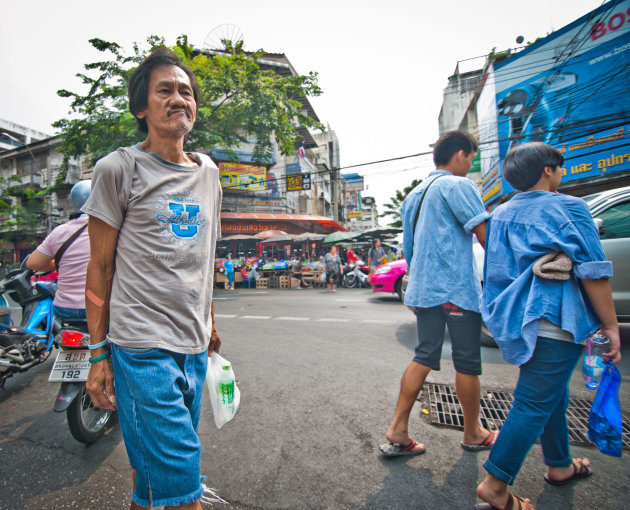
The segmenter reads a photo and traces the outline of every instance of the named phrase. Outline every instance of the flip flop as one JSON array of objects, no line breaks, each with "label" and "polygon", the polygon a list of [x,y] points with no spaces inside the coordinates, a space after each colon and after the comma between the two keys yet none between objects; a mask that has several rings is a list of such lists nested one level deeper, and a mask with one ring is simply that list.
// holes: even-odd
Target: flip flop
[{"label": "flip flop", "polygon": [[[475,510],[522,510],[523,506],[522,504],[525,500],[508,492],[509,497],[508,502],[503,509],[498,508],[488,503],[479,504],[475,505]],[[514,509],[514,500],[519,505]]]},{"label": "flip flop", "polygon": [[490,431],[487,437],[479,444],[473,444],[461,443],[461,447],[465,450],[474,452],[478,451],[491,449],[495,442],[498,431]]},{"label": "flip flop", "polygon": [[569,477],[563,480],[554,480],[550,478],[548,474],[544,474],[544,478],[547,483],[554,485],[561,486],[581,478],[585,478],[591,475],[592,471],[589,466],[584,465],[583,462],[574,460],[572,463],[573,470],[573,474]]},{"label": "flip flop", "polygon": [[419,444],[412,440],[408,445],[404,446],[400,444],[396,443],[388,443],[380,445],[379,449],[384,457],[412,456],[424,454],[426,450],[424,449],[421,451],[413,451],[414,447]]}]

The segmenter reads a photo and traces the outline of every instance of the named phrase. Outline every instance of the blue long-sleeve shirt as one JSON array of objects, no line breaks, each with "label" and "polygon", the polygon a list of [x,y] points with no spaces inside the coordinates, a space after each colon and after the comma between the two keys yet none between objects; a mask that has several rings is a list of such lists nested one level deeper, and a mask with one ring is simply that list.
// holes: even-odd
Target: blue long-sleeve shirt
[{"label": "blue long-sleeve shirt", "polygon": [[[489,215],[484,209],[477,187],[470,179],[455,176],[442,168],[433,172],[406,197],[401,209],[403,224],[403,244],[404,254],[410,267],[410,277],[405,297],[405,305],[428,308],[449,302],[467,310],[480,312],[481,285],[474,262],[472,247],[472,230],[488,219]],[[422,203],[415,232],[412,236],[414,218],[425,189],[438,175],[444,175],[428,188],[426,199]]]},{"label": "blue long-sleeve shirt", "polygon": [[[544,318],[572,335],[575,343],[580,343],[599,327],[600,323],[578,279],[598,279],[612,276],[612,263],[606,260],[599,239],[599,234],[586,203],[580,198],[543,191],[521,192],[494,211],[487,227],[482,314],[485,322],[501,349],[502,355],[507,362],[519,365],[530,359],[536,344],[539,319]],[[545,279],[534,275],[532,269],[535,261],[544,254],[561,250],[573,260],[572,278],[566,281]]]}]

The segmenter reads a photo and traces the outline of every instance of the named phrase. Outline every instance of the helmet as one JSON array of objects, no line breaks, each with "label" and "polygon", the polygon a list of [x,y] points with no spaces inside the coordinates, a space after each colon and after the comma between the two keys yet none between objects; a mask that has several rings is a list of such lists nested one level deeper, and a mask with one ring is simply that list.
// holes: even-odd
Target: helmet
[{"label": "helmet", "polygon": [[74,208],[76,212],[80,212],[81,209],[89,197],[91,192],[91,180],[84,180],[75,184],[71,190],[70,195],[70,199]]}]

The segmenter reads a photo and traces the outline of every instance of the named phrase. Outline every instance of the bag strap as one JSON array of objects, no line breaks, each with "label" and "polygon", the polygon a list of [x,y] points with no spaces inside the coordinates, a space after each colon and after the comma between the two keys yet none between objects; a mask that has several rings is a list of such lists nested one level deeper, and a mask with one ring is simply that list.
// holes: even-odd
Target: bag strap
[{"label": "bag strap", "polygon": [[415,231],[420,211],[422,204],[430,186],[438,179],[445,176],[446,175],[442,174],[436,177],[429,183],[425,189],[421,198],[420,203],[416,212],[414,219],[412,233],[412,241],[415,237]]},{"label": "bag strap", "polygon": [[57,251],[54,256],[55,267],[58,269],[61,258],[65,252],[69,247],[79,236],[87,227],[87,222],[74,232],[60,247]]}]

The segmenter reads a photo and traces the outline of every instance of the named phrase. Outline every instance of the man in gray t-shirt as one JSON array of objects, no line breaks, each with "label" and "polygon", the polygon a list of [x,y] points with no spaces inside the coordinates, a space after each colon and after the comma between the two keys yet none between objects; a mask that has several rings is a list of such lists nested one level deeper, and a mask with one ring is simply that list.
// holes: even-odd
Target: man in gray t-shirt
[{"label": "man in gray t-shirt", "polygon": [[97,162],[92,179],[92,194],[82,211],[88,214],[91,254],[86,281],[86,310],[90,334],[91,366],[87,387],[95,407],[117,409],[134,478],[131,508],[170,507],[201,508],[200,501],[207,489],[201,482],[200,467],[201,447],[197,433],[208,356],[219,351],[221,341],[215,326],[212,296],[215,246],[220,234],[221,189],[216,165],[206,155],[183,152],[184,137],[192,129],[198,109],[199,86],[194,75],[171,50],[160,49],[153,52],[134,72],[129,83],[130,110],[137,119],[139,130],[147,134],[146,140],[132,147],[119,149]]}]

